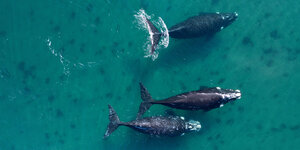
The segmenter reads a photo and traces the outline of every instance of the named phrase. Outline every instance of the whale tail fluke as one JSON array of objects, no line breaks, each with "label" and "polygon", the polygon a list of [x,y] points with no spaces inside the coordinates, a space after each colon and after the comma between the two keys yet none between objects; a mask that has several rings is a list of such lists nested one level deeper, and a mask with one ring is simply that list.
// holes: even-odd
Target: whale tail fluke
[{"label": "whale tail fluke", "polygon": [[149,33],[151,37],[151,54],[153,54],[159,43],[160,39],[163,34],[159,31],[149,19],[146,19],[146,21],[149,31]]},{"label": "whale tail fluke", "polygon": [[138,24],[138,28],[148,31],[149,35],[147,38],[147,41],[144,46],[145,56],[145,57],[149,57],[152,58],[153,61],[157,58],[159,53],[160,52],[156,51],[162,47],[167,48],[169,43],[169,36],[168,29],[166,25],[161,17],[158,17],[158,20],[151,19],[152,17],[147,14],[143,9],[140,9],[134,16],[136,19]]},{"label": "whale tail fluke", "polygon": [[110,123],[109,123],[105,134],[103,138],[105,139],[106,138],[121,125],[122,125],[122,122],[120,121],[118,116],[115,111],[110,104],[109,106],[108,104],[109,110],[109,117]]},{"label": "whale tail fluke", "polygon": [[148,91],[140,81],[139,85],[140,83],[140,87],[141,97],[143,101],[140,105],[139,110],[137,115],[137,119],[141,118],[144,113],[152,106],[152,102],[154,101]]}]

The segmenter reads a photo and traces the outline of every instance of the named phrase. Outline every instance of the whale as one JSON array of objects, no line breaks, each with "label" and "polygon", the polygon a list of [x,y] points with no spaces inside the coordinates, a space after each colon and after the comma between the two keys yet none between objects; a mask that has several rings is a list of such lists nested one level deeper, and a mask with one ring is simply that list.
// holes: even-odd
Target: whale
[{"label": "whale", "polygon": [[110,120],[103,138],[105,139],[120,126],[126,126],[135,130],[142,133],[151,135],[152,136],[178,136],[183,135],[186,133],[194,131],[200,131],[201,127],[201,125],[199,121],[189,120],[191,121],[186,121],[184,117],[174,116],[154,116],[142,118],[138,118],[135,120],[128,122],[124,122],[120,121],[118,116],[116,112],[112,107],[111,105],[108,105],[109,111],[109,120]]},{"label": "whale", "polygon": [[241,98],[241,94],[240,90],[226,89],[221,89],[220,87],[216,87],[210,88],[206,87],[195,91],[187,92],[173,96],[170,97],[165,99],[159,100],[154,100],[144,85],[140,82],[140,87],[141,99],[144,101],[140,104],[138,113],[136,118],[140,118],[153,104],[158,104],[166,106],[177,109],[190,110],[201,110],[208,111],[213,109],[222,107],[227,103],[234,100],[239,99]]},{"label": "whale", "polygon": [[[218,12],[214,13],[202,13],[197,16],[194,16],[187,19],[175,25],[168,29],[168,35],[172,38],[180,39],[195,38],[199,37],[204,36],[212,35],[222,30],[231,24],[237,19],[238,15],[239,14],[235,12],[233,13],[223,13]],[[149,28],[150,35],[152,35],[151,44],[151,53],[153,54],[160,40],[161,36],[166,36],[166,33],[161,33],[150,20],[146,19],[146,22]]]}]

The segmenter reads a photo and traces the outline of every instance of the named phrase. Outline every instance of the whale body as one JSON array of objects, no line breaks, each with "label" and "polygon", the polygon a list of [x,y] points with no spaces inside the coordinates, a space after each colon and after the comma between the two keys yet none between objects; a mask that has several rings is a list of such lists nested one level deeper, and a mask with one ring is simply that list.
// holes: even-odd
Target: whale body
[{"label": "whale body", "polygon": [[201,124],[197,121],[185,121],[184,117],[172,116],[165,117],[161,116],[152,117],[138,118],[135,120],[128,122],[121,122],[114,109],[109,105],[108,104],[109,110],[109,116],[110,122],[107,128],[107,130],[104,136],[104,138],[106,138],[115,130],[120,126],[126,126],[131,128],[139,132],[146,134],[158,136],[177,136],[182,135],[187,132],[195,131],[199,131],[201,128]]},{"label": "whale body", "polygon": [[[237,19],[238,15],[236,12],[232,13],[221,13],[218,12],[214,13],[201,13],[200,15],[188,18],[188,19],[175,25],[168,29],[168,33],[170,37],[180,39],[189,38],[193,38],[210,35],[220,31],[231,24]],[[158,29],[147,19],[146,22],[149,28],[151,33],[149,34],[153,35],[153,37],[151,43],[152,44],[151,48],[151,52],[152,54],[155,50],[160,40],[161,36],[165,36],[165,34],[164,33],[160,33]]]},{"label": "whale body", "polygon": [[204,13],[198,16],[191,17],[184,21],[171,27],[169,30],[169,36],[173,38],[194,38],[207,35],[213,34],[220,31],[224,28],[231,24],[237,18],[238,14],[236,13]]},{"label": "whale body", "polygon": [[153,100],[147,89],[146,89],[142,83],[140,83],[140,85],[141,97],[143,101],[140,105],[139,110],[137,117],[141,117],[153,104],[158,104],[167,106],[173,108],[187,110],[204,110],[206,111],[217,108],[222,107],[227,103],[234,100],[242,98],[241,97],[241,92],[238,90],[226,89],[222,89],[218,87],[212,88],[207,88],[189,92],[184,93],[161,100]]}]

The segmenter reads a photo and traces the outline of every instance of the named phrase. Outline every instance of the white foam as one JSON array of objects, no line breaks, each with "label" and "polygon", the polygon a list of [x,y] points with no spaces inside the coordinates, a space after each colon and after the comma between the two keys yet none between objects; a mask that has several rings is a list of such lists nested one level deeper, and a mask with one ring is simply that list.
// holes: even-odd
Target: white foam
[{"label": "white foam", "polygon": [[161,45],[162,45],[166,48],[168,47],[169,43],[169,36],[168,29],[166,25],[161,17],[159,17],[159,25],[162,25],[162,28],[160,29],[162,34],[163,34],[160,44]]},{"label": "white foam", "polygon": [[241,93],[236,93],[236,95],[238,98],[236,99],[241,99]]},{"label": "white foam", "polygon": [[219,93],[214,93],[221,96],[222,96],[223,99],[235,99],[233,98],[240,99],[241,97],[241,93],[239,92],[235,92],[231,93],[225,93],[227,94]]},{"label": "white foam", "polygon": [[201,127],[201,125],[199,121],[190,120],[190,121],[186,123],[185,128],[191,131],[200,131]]},{"label": "white foam", "polygon": [[138,13],[134,15],[138,22],[140,28],[145,29],[147,30],[150,36],[149,39],[150,37],[151,44],[153,44],[153,32],[151,32],[151,29],[148,23],[147,24],[147,19],[149,20],[152,18],[148,15],[147,15],[143,9],[141,9],[137,12]]},{"label": "white foam", "polygon": [[57,57],[58,56],[61,63],[63,67],[64,71],[64,75],[69,76],[70,72],[70,68],[69,67],[70,61],[64,58],[62,54],[61,53],[56,51],[53,47],[52,44],[52,42],[49,37],[46,41],[49,49],[53,55]]},{"label": "white foam", "polygon": [[73,63],[69,60],[64,57],[62,53],[58,51],[54,48],[53,43],[50,39],[49,37],[46,41],[48,47],[51,53],[56,57],[58,57],[59,60],[63,67],[63,74],[68,77],[71,73],[70,70],[74,68],[79,69],[83,69],[95,67],[95,66],[99,64],[96,62],[81,62]]},{"label": "white foam", "polygon": [[234,12],[236,17],[237,15],[238,17],[238,13],[236,12]]}]

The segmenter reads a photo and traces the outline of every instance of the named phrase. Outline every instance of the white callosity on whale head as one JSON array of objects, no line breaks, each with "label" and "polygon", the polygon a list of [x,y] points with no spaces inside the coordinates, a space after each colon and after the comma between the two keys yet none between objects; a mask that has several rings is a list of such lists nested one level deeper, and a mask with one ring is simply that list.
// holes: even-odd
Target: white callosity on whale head
[{"label": "white callosity on whale head", "polygon": [[[224,99],[240,99],[241,98],[241,94],[240,90],[228,90],[232,92],[218,93],[215,94],[219,95]],[[215,88],[219,90],[222,91],[219,87]]]},{"label": "white callosity on whale head", "polygon": [[236,99],[240,99],[241,98],[241,94],[240,90],[236,90],[237,94],[236,92],[236,96],[239,97]]},{"label": "white callosity on whale head", "polygon": [[237,18],[238,14],[237,11],[236,13],[235,11],[234,13]]},{"label": "white callosity on whale head", "polygon": [[201,125],[199,121],[189,120],[191,121],[187,122],[185,128],[190,131],[200,131],[201,127]]}]

